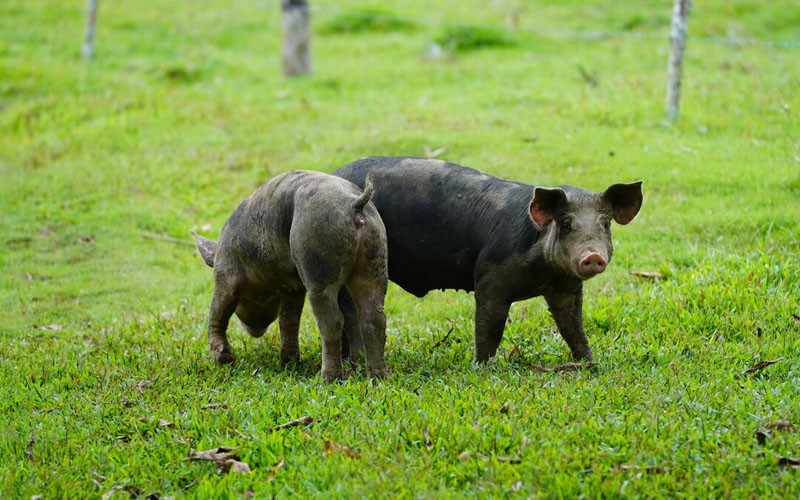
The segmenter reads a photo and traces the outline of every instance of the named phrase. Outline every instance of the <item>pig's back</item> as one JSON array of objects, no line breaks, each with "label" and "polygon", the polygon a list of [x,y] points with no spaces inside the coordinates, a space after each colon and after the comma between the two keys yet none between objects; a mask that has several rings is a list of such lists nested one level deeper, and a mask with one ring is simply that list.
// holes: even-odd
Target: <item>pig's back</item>
[{"label": "pig's back", "polygon": [[438,160],[398,157],[373,157],[356,161],[337,170],[333,173],[363,187],[368,174],[375,190],[372,200],[379,212],[387,231],[389,278],[411,293],[421,297],[433,289],[453,289],[474,290],[475,266],[480,259],[500,260],[531,245],[538,235],[526,215],[532,194],[532,187],[495,178],[472,169]]}]

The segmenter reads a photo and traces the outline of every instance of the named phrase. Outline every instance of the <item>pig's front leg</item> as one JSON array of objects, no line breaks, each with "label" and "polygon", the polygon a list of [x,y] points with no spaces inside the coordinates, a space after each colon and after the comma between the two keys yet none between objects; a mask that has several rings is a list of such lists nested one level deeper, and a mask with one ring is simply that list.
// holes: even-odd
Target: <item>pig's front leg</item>
[{"label": "pig's front leg", "polygon": [[502,339],[504,327],[510,307],[510,301],[496,297],[491,291],[483,291],[479,289],[475,293],[476,308],[475,319],[475,361],[483,362],[494,356]]},{"label": "pig's front leg", "polygon": [[281,297],[281,303],[279,317],[279,322],[281,339],[280,356],[280,360],[283,365],[293,362],[298,363],[300,356],[298,337],[299,327],[305,296],[305,290],[301,289],[298,291],[286,292]]},{"label": "pig's front leg", "polygon": [[576,291],[572,293],[544,295],[548,306],[561,335],[570,348],[573,356],[577,360],[593,361],[593,354],[583,328],[582,305],[582,284]]}]

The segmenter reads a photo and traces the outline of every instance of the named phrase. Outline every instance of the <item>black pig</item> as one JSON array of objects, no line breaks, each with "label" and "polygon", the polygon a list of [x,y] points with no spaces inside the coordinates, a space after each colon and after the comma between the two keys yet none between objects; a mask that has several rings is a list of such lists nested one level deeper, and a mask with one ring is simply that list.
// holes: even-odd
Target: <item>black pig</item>
[{"label": "black pig", "polygon": [[[278,176],[262,186],[242,202],[223,227],[218,243],[194,234],[198,249],[206,264],[214,268],[215,287],[209,313],[208,338],[210,351],[218,363],[231,363],[234,359],[226,334],[229,318],[235,312],[247,332],[254,337],[262,336],[270,324],[278,317],[281,337],[280,360],[285,363],[299,359],[298,329],[306,291],[319,327],[322,340],[322,377],[326,383],[342,376],[342,333],[344,321],[343,311],[362,333],[369,372],[376,377],[387,373],[384,361],[385,321],[383,306],[387,283],[386,233],[380,217],[370,199],[373,189],[367,184],[363,193],[353,184],[343,179],[319,172],[293,171]],[[341,310],[338,303],[340,291],[347,289],[346,311]]]},{"label": "black pig", "polygon": [[[612,256],[611,220],[627,225],[637,215],[642,203],[641,181],[628,184],[614,184],[601,194],[570,186],[546,188],[498,179],[469,168],[438,160],[398,157],[372,157],[356,161],[332,172],[363,187],[368,174],[376,192],[373,201],[387,229],[389,279],[420,298],[432,289],[461,289],[475,292],[475,360],[481,362],[495,355],[501,341],[510,306],[513,302],[543,295],[561,334],[569,346],[575,359],[593,360],[593,354],[583,329],[582,308],[582,282],[604,271]],[[348,337],[358,338],[357,325],[345,325]]]}]

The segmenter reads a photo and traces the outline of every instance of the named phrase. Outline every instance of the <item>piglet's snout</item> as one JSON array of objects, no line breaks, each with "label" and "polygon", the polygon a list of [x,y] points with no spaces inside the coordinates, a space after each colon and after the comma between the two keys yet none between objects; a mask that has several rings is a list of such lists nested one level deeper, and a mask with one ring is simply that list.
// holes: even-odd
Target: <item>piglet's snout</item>
[{"label": "piglet's snout", "polygon": [[579,264],[579,270],[580,274],[586,277],[591,277],[603,272],[607,266],[607,262],[604,257],[597,253],[590,253],[582,258]]}]

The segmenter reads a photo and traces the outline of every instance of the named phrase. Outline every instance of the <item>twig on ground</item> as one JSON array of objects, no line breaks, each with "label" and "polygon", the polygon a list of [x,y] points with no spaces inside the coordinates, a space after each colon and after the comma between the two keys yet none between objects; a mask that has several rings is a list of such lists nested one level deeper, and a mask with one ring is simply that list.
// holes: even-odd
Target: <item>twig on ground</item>
[{"label": "twig on ground", "polygon": [[451,326],[444,337],[438,341],[433,345],[433,348],[437,348],[447,340],[454,329],[454,328],[453,324]]},{"label": "twig on ground", "polygon": [[160,240],[185,246],[194,247],[195,245],[190,242],[180,239],[161,235],[146,233],[142,233],[141,235],[143,238],[150,239]]},{"label": "twig on ground", "polygon": [[289,428],[300,425],[308,425],[316,421],[315,419],[309,416],[304,416],[304,417],[290,421],[280,425],[274,426],[269,430],[274,431],[281,430]]}]

